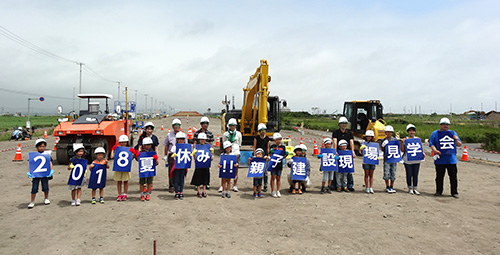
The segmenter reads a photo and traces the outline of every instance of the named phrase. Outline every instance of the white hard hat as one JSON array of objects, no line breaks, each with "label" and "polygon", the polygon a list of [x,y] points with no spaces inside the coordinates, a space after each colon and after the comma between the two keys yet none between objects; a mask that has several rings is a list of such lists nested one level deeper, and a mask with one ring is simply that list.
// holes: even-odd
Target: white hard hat
[{"label": "white hard hat", "polygon": [[175,125],[181,125],[181,120],[180,120],[176,118],[176,120],[175,118],[172,122],[172,126]]},{"label": "white hard hat", "polygon": [[338,145],[341,146],[345,146],[343,145],[347,146],[348,144],[346,140],[342,139],[343,140],[340,140]]},{"label": "white hard hat", "polygon": [[186,134],[183,132],[177,132],[175,137],[177,138],[175,139],[185,139],[186,138]]},{"label": "white hard hat", "polygon": [[126,135],[120,135],[118,142],[128,142],[129,140],[128,136]]},{"label": "white hard hat", "polygon": [[333,140],[332,139],[327,137],[327,139],[326,137],[323,141],[324,144],[330,143],[333,143]]},{"label": "white hard hat", "polygon": [[294,152],[299,149],[302,151],[303,149],[300,145],[296,145],[294,148]]},{"label": "white hard hat", "polygon": [[449,119],[445,117],[440,120],[440,124],[446,124],[450,125],[451,124]]},{"label": "white hard hat", "polygon": [[373,130],[368,130],[365,132],[365,136],[370,136],[374,137],[375,135]]},{"label": "white hard hat", "polygon": [[411,124],[408,124],[406,127],[406,131],[407,131],[412,128],[416,130],[416,129],[415,125]]},{"label": "white hard hat", "polygon": [[83,143],[73,143],[73,151],[76,152],[80,149],[84,149],[84,147]]},{"label": "white hard hat", "polygon": [[302,149],[303,151],[307,151],[307,146],[304,144],[299,144],[299,145]]},{"label": "white hard hat", "polygon": [[392,126],[388,125],[386,126],[384,131],[387,132],[394,132],[394,128]]},{"label": "white hard hat", "polygon": [[202,132],[198,134],[197,139],[205,139],[206,140],[207,139],[207,135],[204,133]]},{"label": "white hard hat", "polygon": [[146,127],[151,126],[154,130],[155,125],[154,127],[154,124],[150,121],[146,123],[144,127],[144,128],[148,128]]},{"label": "white hard hat", "polygon": [[279,133],[274,133],[273,136],[273,140],[282,139],[282,135]]},{"label": "white hard hat", "polygon": [[225,149],[232,146],[232,143],[229,141],[225,141],[223,144],[223,148]]},{"label": "white hard hat", "polygon": [[102,153],[105,154],[106,153],[104,148],[103,147],[99,147],[95,149],[94,154]]},{"label": "white hard hat", "polygon": [[258,123],[258,131],[267,129],[266,125],[264,123],[260,123],[259,125]]},{"label": "white hard hat", "polygon": [[347,124],[348,123],[348,119],[347,118],[342,116],[342,117],[339,118],[339,124]]},{"label": "white hard hat", "polygon": [[264,154],[264,150],[262,148],[258,148],[257,150],[256,148],[255,155],[258,153],[260,153]]},{"label": "white hard hat", "polygon": [[209,123],[210,122],[208,117],[202,117],[200,121],[200,123],[205,123],[203,122]]},{"label": "white hard hat", "polygon": [[42,139],[37,139],[35,142],[35,147],[37,147],[39,143],[45,143],[46,146],[47,144],[46,140]]},{"label": "white hard hat", "polygon": [[22,130],[22,127],[18,127],[18,130]]},{"label": "white hard hat", "polygon": [[145,137],[142,142],[143,145],[151,145],[153,144],[153,140],[151,138],[147,137]]},{"label": "white hard hat", "polygon": [[237,120],[233,118],[229,119],[227,126],[235,125],[236,127],[237,123]]}]

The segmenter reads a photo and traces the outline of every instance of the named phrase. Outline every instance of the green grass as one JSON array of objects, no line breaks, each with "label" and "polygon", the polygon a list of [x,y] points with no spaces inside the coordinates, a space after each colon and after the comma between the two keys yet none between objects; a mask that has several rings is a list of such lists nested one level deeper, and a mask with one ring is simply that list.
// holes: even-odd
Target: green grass
[{"label": "green grass", "polygon": [[[4,116],[0,116],[0,131],[4,131],[11,132],[16,128],[20,126],[25,128],[27,119],[27,117]],[[31,125],[38,129],[39,128],[56,126],[58,124],[57,119],[61,117],[55,116],[31,116],[30,119]]]}]

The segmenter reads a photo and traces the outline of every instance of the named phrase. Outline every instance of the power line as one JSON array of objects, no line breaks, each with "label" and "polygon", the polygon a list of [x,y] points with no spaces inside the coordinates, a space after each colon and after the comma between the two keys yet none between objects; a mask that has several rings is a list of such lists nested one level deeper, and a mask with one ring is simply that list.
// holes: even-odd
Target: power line
[{"label": "power line", "polygon": [[34,96],[38,97],[42,96],[45,98],[63,99],[66,100],[73,100],[73,98],[64,97],[52,96],[45,96],[42,94],[30,93],[23,91],[18,91],[10,89],[2,88],[0,86],[0,91],[2,91],[10,93],[18,94],[23,95]]}]

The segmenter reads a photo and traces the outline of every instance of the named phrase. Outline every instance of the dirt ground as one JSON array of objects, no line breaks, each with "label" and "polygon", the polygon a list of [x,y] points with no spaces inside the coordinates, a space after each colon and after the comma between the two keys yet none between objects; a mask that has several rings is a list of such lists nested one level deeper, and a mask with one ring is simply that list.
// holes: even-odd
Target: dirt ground
[{"label": "dirt ground", "polygon": [[[397,166],[396,194],[385,194],[381,166],[375,170],[375,194],[363,194],[363,173],[359,156],[355,161],[356,171],[354,177],[356,191],[319,195],[322,176],[318,169],[320,161],[311,155],[313,144],[306,142],[312,167],[311,178],[314,186],[302,195],[292,195],[286,192],[288,182],[282,181],[282,199],[273,198],[267,193],[265,198],[255,200],[252,196],[252,180],[246,177],[247,168],[240,169],[239,193],[232,192],[232,199],[221,199],[217,190],[219,182],[216,164],[220,158],[215,157],[212,167],[211,189],[207,199],[199,199],[190,185],[186,185],[184,201],[176,201],[168,189],[167,173],[162,162],[155,178],[151,202],[141,202],[139,198],[137,164],[134,165],[129,193],[129,201],[116,203],[116,185],[109,170],[104,204],[90,205],[91,191],[85,188],[82,195],[82,204],[79,208],[70,206],[71,197],[66,185],[69,174],[65,166],[54,164],[54,178],[50,183],[50,205],[43,205],[43,192],[38,193],[35,209],[26,209],[30,199],[31,182],[26,174],[28,167],[28,152],[33,151],[33,146],[22,150],[23,162],[12,162],[16,151],[0,152],[0,254],[153,254],[153,240],[157,240],[157,254],[500,254],[500,172],[499,165],[479,162],[458,162],[460,199],[449,197],[449,182],[446,178],[444,197],[434,197],[435,186],[434,182],[435,172],[432,161],[428,159],[421,165],[419,187],[422,194],[418,196],[406,193],[405,174],[403,164]],[[157,126],[155,135],[165,137],[172,118],[154,121]],[[220,125],[217,119],[212,119],[210,130],[220,135]],[[190,125],[183,118],[183,130],[198,122],[200,118],[190,118]],[[15,147],[18,142],[0,142],[0,149]],[[283,135],[301,136],[296,132],[283,131]],[[185,184],[190,182],[194,169],[190,169]],[[49,137],[49,149],[53,147],[54,138]],[[21,145],[31,145],[34,141],[22,141]],[[283,178],[288,175],[289,169],[285,167]],[[162,122],[166,130],[159,131]]]}]

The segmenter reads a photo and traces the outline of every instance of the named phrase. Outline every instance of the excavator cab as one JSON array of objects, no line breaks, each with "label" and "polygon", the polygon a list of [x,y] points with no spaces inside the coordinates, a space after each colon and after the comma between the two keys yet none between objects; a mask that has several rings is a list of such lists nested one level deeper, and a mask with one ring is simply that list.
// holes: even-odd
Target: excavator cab
[{"label": "excavator cab", "polygon": [[344,103],[344,108],[343,115],[349,120],[348,128],[353,132],[353,136],[357,137],[361,140],[367,129],[368,130],[373,130],[375,134],[375,140],[383,139],[384,136],[385,122],[383,119],[383,107],[379,100],[367,100],[365,101],[352,101]]}]

